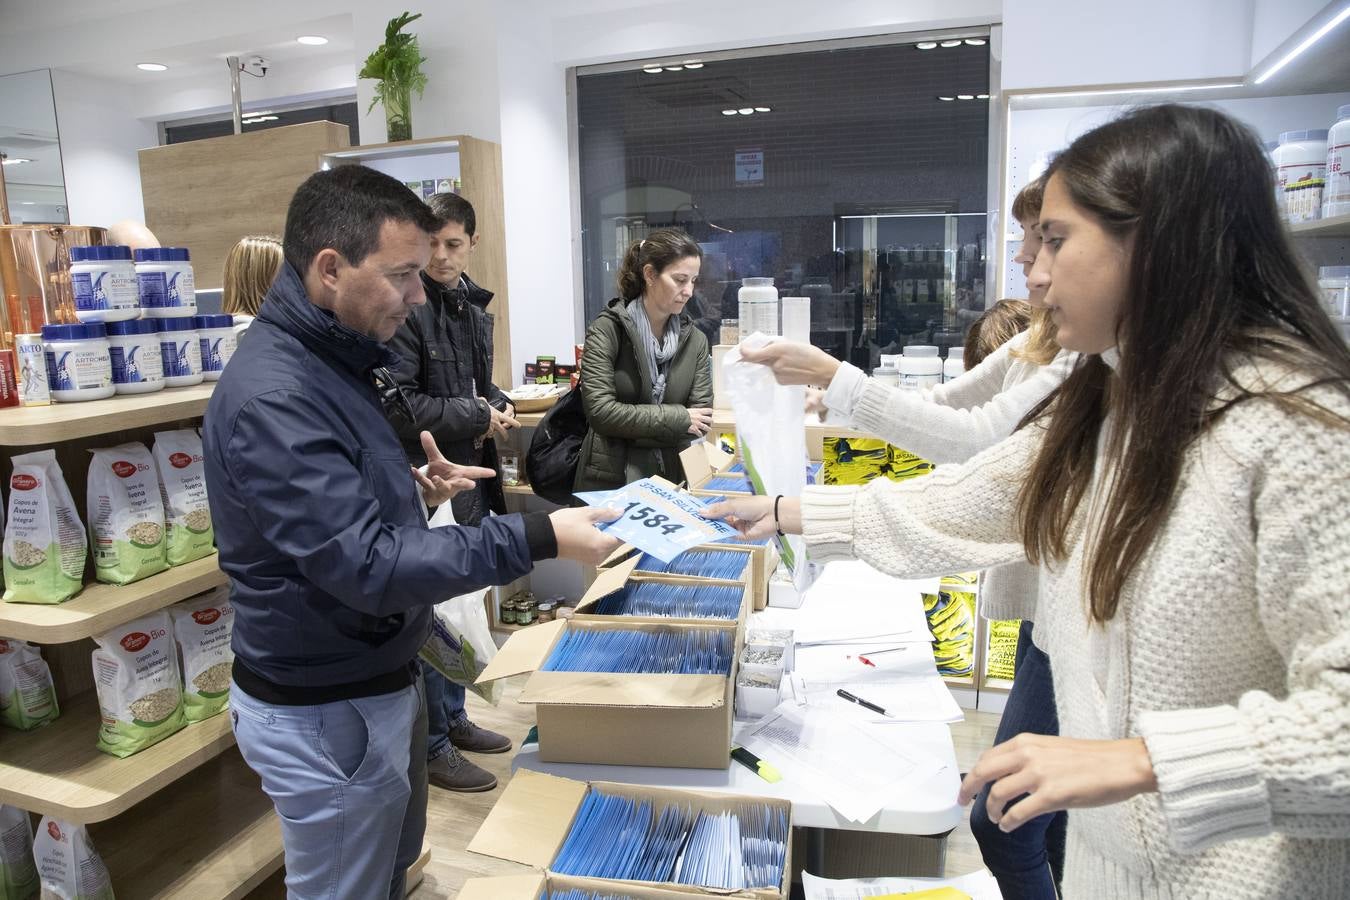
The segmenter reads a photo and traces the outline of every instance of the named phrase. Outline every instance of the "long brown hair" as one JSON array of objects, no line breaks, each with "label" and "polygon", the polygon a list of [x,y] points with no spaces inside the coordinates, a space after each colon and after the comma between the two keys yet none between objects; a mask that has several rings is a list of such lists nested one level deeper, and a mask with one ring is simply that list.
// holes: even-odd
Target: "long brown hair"
[{"label": "long brown hair", "polygon": [[1015,299],[1001,299],[974,321],[967,332],[963,349],[963,363],[966,369],[974,368],[996,349],[1026,328],[1031,317],[1032,309],[1026,301]]},{"label": "long brown hair", "polygon": [[[1172,105],[1140,109],[1082,136],[1052,163],[1046,177],[1060,179],[1075,204],[1132,247],[1128,285],[1116,337],[1122,356],[1114,371],[1097,355],[1086,357],[1060,388],[1027,417],[1044,421],[1047,434],[1019,497],[1021,532],[1031,562],[1066,558],[1071,524],[1093,480],[1101,429],[1109,411],[1117,424],[1105,442],[1100,463],[1114,475],[1088,541],[1086,584],[1091,618],[1099,624],[1115,617],[1124,586],[1165,523],[1178,488],[1186,448],[1233,406],[1258,396],[1347,429],[1350,423],[1307,396],[1310,387],[1329,385],[1350,397],[1350,352],[1328,318],[1277,214],[1271,172],[1259,140],[1244,126],[1217,111]],[[1259,360],[1305,375],[1300,386],[1281,391],[1238,378],[1238,368]]]},{"label": "long brown hair", "polygon": [[669,265],[689,257],[702,258],[702,251],[698,244],[684,231],[676,229],[660,229],[652,232],[644,239],[632,243],[625,254],[617,278],[617,285],[620,296],[626,300],[632,300],[642,295],[646,287],[643,271],[646,264],[651,264],[657,273],[663,272]]},{"label": "long brown hair", "polygon": [[283,262],[282,240],[273,235],[250,235],[240,239],[229,252],[225,263],[223,277],[222,311],[229,314],[242,314],[256,316],[263,300]]}]

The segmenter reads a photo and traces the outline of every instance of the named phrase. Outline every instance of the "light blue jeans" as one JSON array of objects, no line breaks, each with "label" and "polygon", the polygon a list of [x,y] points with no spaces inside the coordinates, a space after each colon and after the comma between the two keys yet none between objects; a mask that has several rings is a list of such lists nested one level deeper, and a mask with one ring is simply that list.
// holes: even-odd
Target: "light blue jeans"
[{"label": "light blue jeans", "polygon": [[232,683],[230,694],[230,713],[237,742],[247,764],[258,774],[281,819],[288,897],[294,900],[383,900],[403,897],[406,870],[419,856],[426,823],[427,780],[426,775],[427,706],[420,677],[416,684],[391,694],[312,706],[284,706],[261,702]]}]

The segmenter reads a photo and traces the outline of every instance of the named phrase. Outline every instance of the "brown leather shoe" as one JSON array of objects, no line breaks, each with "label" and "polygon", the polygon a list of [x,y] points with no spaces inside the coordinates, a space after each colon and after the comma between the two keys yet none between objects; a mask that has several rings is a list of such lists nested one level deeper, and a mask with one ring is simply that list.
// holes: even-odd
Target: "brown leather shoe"
[{"label": "brown leather shoe", "polygon": [[427,763],[428,782],[447,791],[468,793],[489,791],[497,787],[498,781],[495,775],[466,759],[455,747],[451,746],[445,753]]},{"label": "brown leather shoe", "polygon": [[449,731],[449,738],[453,746],[462,751],[481,753],[506,753],[513,747],[510,739],[503,735],[481,728],[465,718],[452,724]]}]

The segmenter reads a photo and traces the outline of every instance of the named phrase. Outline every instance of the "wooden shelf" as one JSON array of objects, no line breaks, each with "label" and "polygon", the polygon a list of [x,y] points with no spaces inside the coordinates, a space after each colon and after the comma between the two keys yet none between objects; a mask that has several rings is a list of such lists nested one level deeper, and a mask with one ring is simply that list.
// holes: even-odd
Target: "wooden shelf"
[{"label": "wooden shelf", "polygon": [[975,681],[974,674],[965,676],[942,676],[944,682],[949,686],[962,687],[975,687]]},{"label": "wooden shelf", "polygon": [[987,677],[981,690],[989,690],[1005,692],[1010,691],[1013,685],[1013,680],[993,677]]},{"label": "wooden shelf", "polygon": [[51,444],[63,441],[161,424],[202,416],[214,387],[213,381],[196,386],[165,389],[151,394],[118,396],[104,400],[76,403],[57,403],[44,407],[14,408],[0,412],[0,446],[14,447]]},{"label": "wooden shelf", "polygon": [[1313,237],[1350,238],[1350,214],[1288,225],[1290,233],[1297,237]]},{"label": "wooden shelf", "polygon": [[[95,691],[87,691],[65,704],[57,721],[29,733],[6,733],[0,743],[0,802],[41,814],[51,815],[79,824],[99,822],[120,814],[235,744],[228,712],[191,725],[157,744],[123,760],[95,749],[100,717]],[[182,820],[175,824],[185,826],[195,820]]]},{"label": "wooden shelf", "polygon": [[515,417],[523,428],[528,428],[537,427],[542,420],[547,411],[540,412],[518,413]]},{"label": "wooden shelf", "polygon": [[228,751],[114,820],[91,827],[91,835],[110,872],[113,887],[119,900],[140,900],[144,898],[180,898],[184,900],[232,900],[243,897],[283,866],[283,848],[279,821],[258,779],[235,750]]},{"label": "wooden shelf", "polygon": [[505,494],[532,496],[536,496],[529,485],[504,485],[503,490]]},{"label": "wooden shelf", "polygon": [[51,605],[12,603],[0,603],[0,636],[47,644],[64,643],[99,634],[117,625],[225,583],[226,577],[219,567],[217,554],[179,566],[127,585],[90,584],[74,598],[64,603]]}]

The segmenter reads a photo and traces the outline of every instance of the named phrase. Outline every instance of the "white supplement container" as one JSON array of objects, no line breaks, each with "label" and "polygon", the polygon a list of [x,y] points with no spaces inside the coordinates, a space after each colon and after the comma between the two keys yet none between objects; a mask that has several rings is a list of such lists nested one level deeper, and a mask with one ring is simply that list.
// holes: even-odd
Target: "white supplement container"
[{"label": "white supplement container", "polygon": [[811,331],[811,301],[809,297],[784,297],[780,299],[781,309],[781,334],[785,339],[802,343],[810,343]]},{"label": "white supplement container", "polygon": [[741,340],[756,332],[771,336],[779,334],[778,293],[772,278],[762,277],[750,277],[742,280],[742,286],[738,292],[739,314],[739,331]]},{"label": "white supplement container", "polygon": [[204,379],[208,381],[218,380],[237,347],[237,338],[233,325],[233,316],[226,314],[214,314],[194,317],[194,324],[199,335],[200,351]]},{"label": "white supplement container", "polygon": [[947,359],[943,362],[943,383],[954,380],[965,372],[963,347],[949,347]]},{"label": "white supplement container", "polygon": [[879,362],[881,367],[890,367],[896,369],[898,374],[899,362],[903,354],[883,354],[879,354]]},{"label": "white supplement container", "polygon": [[1338,108],[1337,121],[1329,131],[1327,141],[1326,182],[1324,193],[1322,214],[1323,218],[1350,214],[1350,104]]},{"label": "white supplement container", "polygon": [[77,319],[81,322],[109,322],[137,318],[141,314],[136,269],[132,261],[131,249],[123,245],[73,247],[69,248],[71,283]]},{"label": "white supplement container", "polygon": [[1279,137],[1279,144],[1272,154],[1277,170],[1278,184],[1282,191],[1281,208],[1287,222],[1295,222],[1315,219],[1320,216],[1327,161],[1327,145],[1328,131],[1324,129],[1283,132]]},{"label": "white supplement container", "polygon": [[74,325],[43,325],[42,331],[48,380],[52,398],[60,403],[104,399],[115,394],[112,378],[109,346],[104,325],[100,323]]},{"label": "white supplement container", "polygon": [[24,406],[45,406],[51,404],[51,397],[46,362],[46,351],[41,334],[15,334],[16,364],[16,372],[20,402]]},{"label": "white supplement container", "polygon": [[1325,309],[1332,318],[1341,320],[1350,319],[1350,266],[1326,266],[1319,269],[1318,284],[1322,294]]},{"label": "white supplement container", "polygon": [[883,365],[873,370],[872,377],[878,382],[893,387],[899,387],[899,372],[897,368],[891,366]]},{"label": "white supplement container", "polygon": [[899,367],[899,387],[906,390],[923,391],[931,389],[942,382],[943,362],[938,355],[938,347],[930,345],[915,345],[904,348]]},{"label": "white supplement container", "polygon": [[106,327],[109,341],[114,386],[117,394],[141,394],[162,390],[165,384],[159,329],[161,320],[151,319],[139,319],[122,322],[109,323]]},{"label": "white supplement container", "polygon": [[165,387],[176,387],[200,384],[203,380],[200,340],[192,317],[161,318],[157,323]]},{"label": "white supplement container", "polygon": [[168,247],[136,249],[135,261],[141,309],[146,317],[176,317],[196,315],[195,284],[188,249]]}]

